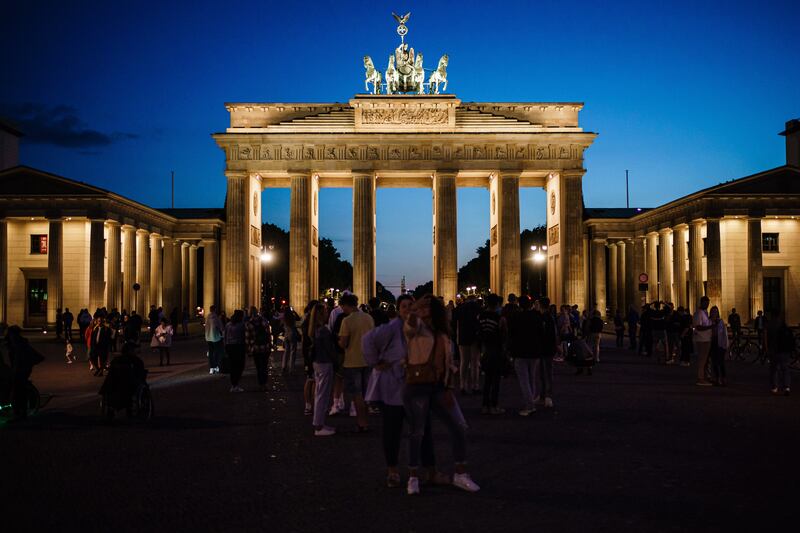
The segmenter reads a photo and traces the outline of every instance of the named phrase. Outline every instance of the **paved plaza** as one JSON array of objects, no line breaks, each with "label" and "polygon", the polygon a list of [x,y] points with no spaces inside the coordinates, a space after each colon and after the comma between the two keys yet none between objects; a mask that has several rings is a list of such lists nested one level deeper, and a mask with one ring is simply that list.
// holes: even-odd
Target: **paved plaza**
[{"label": "paved plaza", "polygon": [[[372,432],[353,435],[354,419],[340,416],[329,419],[340,432],[332,438],[313,438],[310,419],[302,415],[301,371],[285,378],[274,371],[267,393],[257,392],[251,361],[242,383],[248,392],[230,395],[227,377],[207,375],[204,343],[198,337],[176,343],[174,366],[159,369],[157,357],[148,354],[157,417],[147,424],[129,422],[123,416],[112,425],[101,424],[94,391],[101,380],[90,376],[83,365],[63,365],[58,345],[37,343],[49,360],[34,370],[33,378],[45,395],[56,393],[43,410],[26,424],[0,426],[0,449],[4,462],[6,524],[16,515],[14,531],[186,531],[190,530],[353,531],[707,531],[765,530],[782,522],[782,531],[796,528],[800,398],[769,395],[766,367],[729,363],[730,385],[726,388],[695,387],[692,368],[660,366],[625,351],[606,350],[593,376],[574,376],[570,367],[556,366],[555,407],[524,418],[515,415],[520,402],[515,377],[503,380],[501,404],[509,413],[501,416],[481,416],[479,397],[460,398],[469,423],[468,456],[473,477],[482,487],[477,495],[450,488],[424,488],[419,498],[385,487],[379,416],[371,416]],[[442,469],[452,471],[447,436],[435,422],[437,453]]]}]

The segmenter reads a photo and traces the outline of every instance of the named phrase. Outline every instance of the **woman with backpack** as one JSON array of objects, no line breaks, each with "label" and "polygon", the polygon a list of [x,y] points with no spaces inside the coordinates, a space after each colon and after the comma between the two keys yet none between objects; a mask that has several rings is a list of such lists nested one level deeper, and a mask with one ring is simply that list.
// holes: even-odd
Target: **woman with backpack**
[{"label": "woman with backpack", "polygon": [[466,440],[464,427],[456,419],[451,408],[453,400],[452,392],[445,387],[448,370],[454,368],[445,308],[441,300],[431,295],[426,295],[415,303],[404,326],[408,353],[406,361],[406,387],[404,393],[404,404],[410,427],[409,444],[409,477],[406,491],[410,495],[419,494],[420,488],[418,473],[425,426],[432,412],[445,424],[451,436],[455,466],[453,485],[469,492],[477,492],[479,488],[466,471]]}]

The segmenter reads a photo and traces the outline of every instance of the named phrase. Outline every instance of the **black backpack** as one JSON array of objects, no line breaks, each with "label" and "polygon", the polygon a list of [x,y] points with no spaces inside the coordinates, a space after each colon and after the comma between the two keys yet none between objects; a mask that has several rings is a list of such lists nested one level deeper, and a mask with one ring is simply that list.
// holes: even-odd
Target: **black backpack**
[{"label": "black backpack", "polygon": [[263,320],[259,320],[254,323],[255,335],[255,344],[261,346],[268,344],[269,336]]}]

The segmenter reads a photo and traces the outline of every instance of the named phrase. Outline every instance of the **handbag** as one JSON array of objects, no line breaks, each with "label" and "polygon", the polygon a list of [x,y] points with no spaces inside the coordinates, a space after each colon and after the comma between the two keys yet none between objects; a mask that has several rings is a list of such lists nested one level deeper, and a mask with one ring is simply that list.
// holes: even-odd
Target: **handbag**
[{"label": "handbag", "polygon": [[438,382],[436,369],[434,362],[434,357],[438,344],[438,335],[435,335],[433,344],[427,362],[419,364],[407,364],[405,377],[406,377],[406,385],[433,384]]}]

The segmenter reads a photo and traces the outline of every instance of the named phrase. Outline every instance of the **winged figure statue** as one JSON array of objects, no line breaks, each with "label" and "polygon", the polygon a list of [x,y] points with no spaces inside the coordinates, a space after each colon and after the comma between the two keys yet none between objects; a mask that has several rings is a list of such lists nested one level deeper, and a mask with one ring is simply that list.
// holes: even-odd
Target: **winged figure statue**
[{"label": "winged figure statue", "polygon": [[392,15],[398,23],[402,25],[406,23],[410,17],[411,13],[411,12],[406,13],[405,15],[401,17],[396,14],[392,11]]}]

